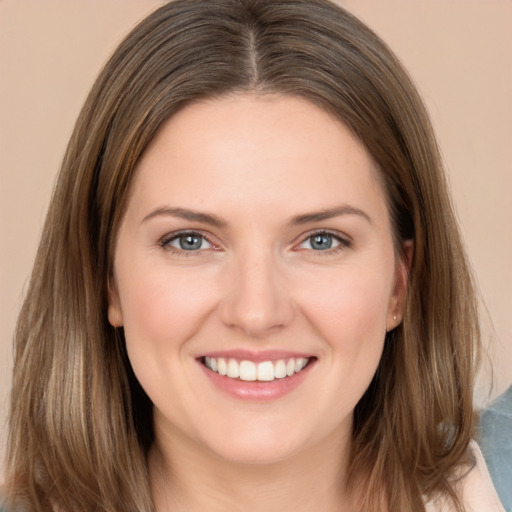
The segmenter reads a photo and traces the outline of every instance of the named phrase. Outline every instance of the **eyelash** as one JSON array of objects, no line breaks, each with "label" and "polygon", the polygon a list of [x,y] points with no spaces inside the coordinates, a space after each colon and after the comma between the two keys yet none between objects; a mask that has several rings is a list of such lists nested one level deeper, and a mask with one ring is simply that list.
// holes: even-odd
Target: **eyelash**
[{"label": "eyelash", "polygon": [[298,249],[301,250],[307,250],[311,251],[320,256],[327,256],[337,254],[351,247],[352,241],[348,237],[340,235],[339,233],[328,230],[322,229],[324,230],[317,230],[307,233],[305,236],[301,237],[301,242],[297,245],[301,245],[312,239],[317,236],[329,236],[339,244],[335,247],[322,250],[304,249]]},{"label": "eyelash", "polygon": [[[158,245],[163,249],[167,251],[171,254],[175,254],[183,256],[191,256],[195,253],[200,253],[205,250],[213,249],[214,250],[218,249],[217,245],[211,241],[209,237],[199,231],[181,231],[165,235],[159,240]],[[306,249],[298,249],[301,250],[308,250],[323,256],[336,254],[351,247],[352,243],[350,239],[342,236],[338,233],[327,230],[317,230],[308,233],[302,237],[299,246],[307,242],[312,240],[315,236],[327,236],[339,243],[335,247],[322,250]],[[211,248],[205,249],[187,250],[170,246],[171,242],[175,241],[184,236],[191,236],[198,237],[212,246]]]},{"label": "eyelash", "polygon": [[181,232],[176,232],[166,235],[159,240],[158,245],[163,249],[167,251],[172,254],[190,256],[195,253],[199,253],[205,249],[190,250],[188,251],[184,249],[174,247],[169,244],[174,241],[178,240],[182,237],[191,236],[200,238],[210,244],[215,250],[218,246],[211,241],[209,237],[199,231],[179,231]]}]

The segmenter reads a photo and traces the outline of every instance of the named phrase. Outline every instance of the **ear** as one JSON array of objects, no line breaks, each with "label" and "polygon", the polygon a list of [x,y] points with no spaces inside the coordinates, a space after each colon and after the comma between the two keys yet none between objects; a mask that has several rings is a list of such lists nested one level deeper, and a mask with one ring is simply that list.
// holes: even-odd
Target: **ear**
[{"label": "ear", "polygon": [[412,263],[414,249],[412,240],[409,240],[404,243],[398,256],[395,271],[395,280],[393,292],[390,298],[386,323],[386,333],[397,327],[402,322],[407,292],[409,271]]},{"label": "ear", "polygon": [[115,281],[113,276],[110,276],[108,284],[108,319],[110,324],[114,327],[123,327],[123,319],[119,295]]}]

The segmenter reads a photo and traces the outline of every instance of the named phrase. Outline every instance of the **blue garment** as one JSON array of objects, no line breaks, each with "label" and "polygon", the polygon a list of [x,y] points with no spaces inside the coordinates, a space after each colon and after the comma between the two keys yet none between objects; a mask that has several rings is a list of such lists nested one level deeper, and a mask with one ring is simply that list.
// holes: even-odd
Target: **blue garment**
[{"label": "blue garment", "polygon": [[512,385],[489,407],[482,412],[479,426],[480,433],[478,442],[497,492],[506,511],[512,511]]}]

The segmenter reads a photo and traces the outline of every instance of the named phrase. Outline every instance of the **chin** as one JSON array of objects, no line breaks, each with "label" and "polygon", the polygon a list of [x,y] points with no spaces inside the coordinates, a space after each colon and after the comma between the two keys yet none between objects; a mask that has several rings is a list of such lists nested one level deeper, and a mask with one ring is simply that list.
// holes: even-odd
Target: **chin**
[{"label": "chin", "polygon": [[250,428],[245,425],[238,428],[232,428],[221,437],[209,437],[206,441],[209,450],[222,459],[235,463],[261,465],[274,464],[291,459],[308,449],[309,445],[314,445],[315,441],[305,432],[298,432],[287,425],[283,428],[282,421],[279,426],[274,428],[270,425],[260,425]]},{"label": "chin", "polygon": [[271,443],[265,444],[260,442],[258,445],[251,445],[244,443],[233,443],[229,446],[222,446],[214,448],[210,448],[217,456],[227,462],[245,465],[271,465],[279,463],[286,460],[292,459],[300,450],[289,446],[284,447],[281,445]]}]

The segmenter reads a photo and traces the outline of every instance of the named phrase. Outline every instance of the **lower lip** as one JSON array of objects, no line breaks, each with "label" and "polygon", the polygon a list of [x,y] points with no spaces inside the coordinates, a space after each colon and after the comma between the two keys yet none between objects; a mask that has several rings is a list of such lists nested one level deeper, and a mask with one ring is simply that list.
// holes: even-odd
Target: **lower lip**
[{"label": "lower lip", "polygon": [[284,396],[296,389],[308,375],[315,361],[311,360],[303,370],[289,377],[274,380],[269,382],[259,381],[244,381],[223,376],[209,369],[199,361],[199,363],[208,379],[219,389],[237,399],[256,402],[262,402],[275,400]]}]

